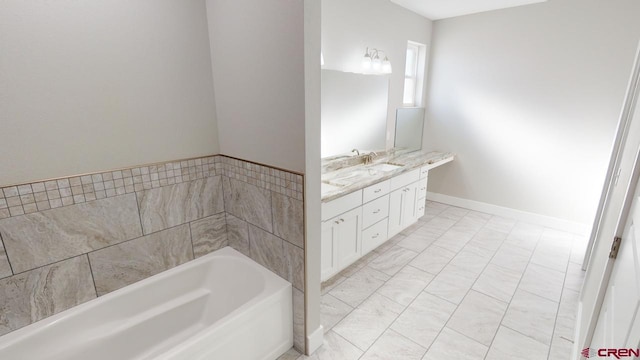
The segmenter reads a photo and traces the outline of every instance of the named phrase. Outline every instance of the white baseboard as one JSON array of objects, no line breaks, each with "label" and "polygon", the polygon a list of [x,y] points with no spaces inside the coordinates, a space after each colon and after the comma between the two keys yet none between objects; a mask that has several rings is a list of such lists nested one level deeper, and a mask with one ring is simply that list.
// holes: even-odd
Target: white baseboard
[{"label": "white baseboard", "polygon": [[533,213],[491,204],[451,196],[432,192],[427,192],[427,198],[428,200],[490,214],[514,219],[532,224],[585,236],[590,235],[590,226],[585,224]]},{"label": "white baseboard", "polygon": [[323,339],[324,331],[323,327],[321,324],[315,331],[308,336],[307,337],[307,347],[308,355],[309,355],[313,354],[316,350],[322,346],[324,338]]}]

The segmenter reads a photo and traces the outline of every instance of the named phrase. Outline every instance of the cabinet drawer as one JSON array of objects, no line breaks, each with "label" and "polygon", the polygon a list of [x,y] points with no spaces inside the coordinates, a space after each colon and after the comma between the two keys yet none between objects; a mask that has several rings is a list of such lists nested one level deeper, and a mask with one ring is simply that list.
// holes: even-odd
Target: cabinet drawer
[{"label": "cabinet drawer", "polygon": [[416,169],[406,173],[397,176],[390,179],[390,183],[391,189],[389,190],[394,190],[399,188],[410,184],[419,180],[420,178],[420,169]]},{"label": "cabinet drawer", "polygon": [[362,189],[355,192],[344,196],[326,203],[322,203],[322,221],[325,221],[345,212],[355,208],[362,205]]},{"label": "cabinet drawer", "polygon": [[418,200],[416,204],[416,216],[418,219],[425,215],[426,207],[426,199],[422,198]]},{"label": "cabinet drawer", "polygon": [[363,228],[366,228],[378,222],[383,219],[388,217],[389,207],[389,195],[387,195],[368,203],[363,206]]},{"label": "cabinet drawer", "polygon": [[390,179],[382,182],[375,184],[363,189],[363,203],[366,203],[389,193],[390,189]]},{"label": "cabinet drawer", "polygon": [[364,230],[362,234],[362,255],[364,255],[377,247],[383,243],[387,240],[387,219],[384,219]]},{"label": "cabinet drawer", "polygon": [[420,170],[420,179],[427,178],[428,176],[429,167],[427,166],[423,166]]},{"label": "cabinet drawer", "polygon": [[422,199],[426,197],[427,191],[427,178],[424,178],[419,181],[417,185],[417,199]]}]

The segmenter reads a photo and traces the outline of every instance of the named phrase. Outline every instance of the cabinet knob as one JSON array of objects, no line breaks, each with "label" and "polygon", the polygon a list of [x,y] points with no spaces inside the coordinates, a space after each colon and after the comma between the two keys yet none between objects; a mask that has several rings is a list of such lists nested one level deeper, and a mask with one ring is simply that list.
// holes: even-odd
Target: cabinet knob
[{"label": "cabinet knob", "polygon": [[379,233],[377,233],[373,236],[372,237],[373,239],[377,238],[379,235]]},{"label": "cabinet knob", "polygon": [[376,209],[378,210],[373,211],[373,214],[376,214],[380,212],[380,209]]},{"label": "cabinet knob", "polygon": [[338,220],[334,221],[334,223],[339,224],[340,222],[341,221]]},{"label": "cabinet knob", "polygon": [[422,188],[421,189],[421,190],[425,190],[427,188],[424,187]]},{"label": "cabinet knob", "polygon": [[344,222],[345,220],[341,218],[340,221],[340,222]]},{"label": "cabinet knob", "polygon": [[374,191],[374,193],[378,193],[382,191],[382,189],[378,189]]}]

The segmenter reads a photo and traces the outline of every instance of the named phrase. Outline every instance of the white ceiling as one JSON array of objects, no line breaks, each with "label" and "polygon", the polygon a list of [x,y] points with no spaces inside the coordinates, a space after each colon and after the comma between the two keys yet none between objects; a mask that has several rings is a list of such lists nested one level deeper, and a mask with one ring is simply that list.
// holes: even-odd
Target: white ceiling
[{"label": "white ceiling", "polygon": [[530,4],[544,2],[548,0],[389,0],[392,2],[428,18],[434,20],[476,13]]}]

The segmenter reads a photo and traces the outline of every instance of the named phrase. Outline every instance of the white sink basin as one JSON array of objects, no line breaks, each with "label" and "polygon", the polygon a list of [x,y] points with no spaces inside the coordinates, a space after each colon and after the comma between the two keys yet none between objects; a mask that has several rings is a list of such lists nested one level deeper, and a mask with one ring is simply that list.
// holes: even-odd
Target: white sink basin
[{"label": "white sink basin", "polygon": [[381,164],[377,164],[370,167],[371,169],[384,172],[387,172],[395,170],[401,168],[402,166],[390,164],[388,163],[383,163]]}]

